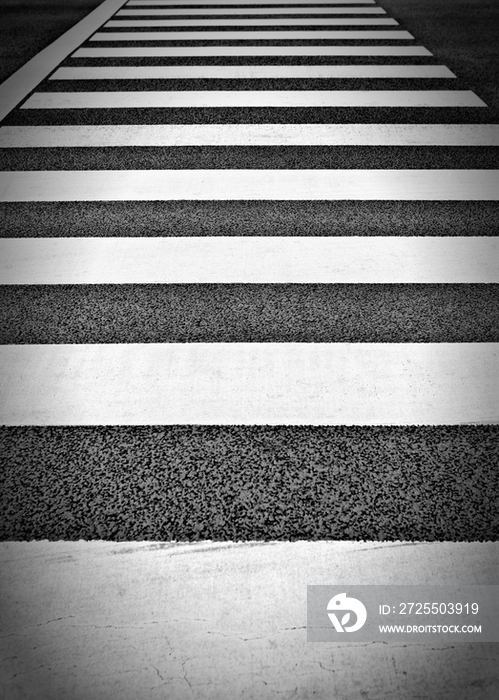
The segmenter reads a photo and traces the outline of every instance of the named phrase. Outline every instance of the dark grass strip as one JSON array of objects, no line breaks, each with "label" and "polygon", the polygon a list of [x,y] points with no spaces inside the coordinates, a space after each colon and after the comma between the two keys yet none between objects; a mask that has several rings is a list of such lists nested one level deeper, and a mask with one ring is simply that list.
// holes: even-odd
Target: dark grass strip
[{"label": "dark grass strip", "polygon": [[493,426],[380,427],[157,427],[37,428],[2,428],[1,540],[204,540],[371,540],[478,541],[497,540],[499,533],[498,503],[499,481],[499,427]]},{"label": "dark grass strip", "polygon": [[499,285],[461,284],[347,284],[337,285],[315,284],[209,284],[143,285],[0,286],[0,340],[2,344],[222,342],[484,342],[499,342]]},{"label": "dark grass strip", "polygon": [[49,237],[132,236],[404,236],[496,236],[499,232],[499,202],[355,201],[319,202],[303,201],[178,201],[132,202],[52,202],[0,203],[0,214],[3,224],[0,228],[0,237]]},{"label": "dark grass strip", "polygon": [[0,148],[3,169],[11,171],[94,170],[229,169],[260,169],[264,170],[299,169],[497,169],[499,162],[499,148],[493,147],[334,146],[263,146],[256,146],[107,147]]}]

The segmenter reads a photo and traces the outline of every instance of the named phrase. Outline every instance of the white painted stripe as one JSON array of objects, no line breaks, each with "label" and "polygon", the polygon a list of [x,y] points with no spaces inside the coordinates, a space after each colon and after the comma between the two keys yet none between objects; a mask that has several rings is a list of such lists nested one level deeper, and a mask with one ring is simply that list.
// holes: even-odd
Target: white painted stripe
[{"label": "white painted stripe", "polygon": [[115,16],[160,16],[213,15],[267,15],[278,14],[282,15],[311,14],[329,15],[334,14],[346,14],[350,15],[355,14],[387,14],[384,9],[377,7],[296,7],[294,6],[290,8],[272,7],[252,7],[236,8],[232,7],[222,8],[198,8],[188,7],[180,9],[125,9],[117,12]]},{"label": "white painted stripe", "polygon": [[489,343],[358,343],[313,344],[309,343],[164,343],[158,344],[6,345],[0,347],[0,394],[4,397],[0,409],[0,420],[3,425],[367,425],[392,424],[430,425],[497,422],[499,418],[499,344]]},{"label": "white painted stripe", "polygon": [[139,91],[117,92],[74,92],[36,93],[27,100],[21,109],[107,109],[140,108],[199,108],[210,107],[214,108],[237,107],[403,107],[486,107],[485,103],[471,91],[436,90],[430,91],[406,90],[378,91],[374,90],[354,91],[299,90],[293,91],[249,90],[213,91],[189,91]]},{"label": "white painted stripe", "polygon": [[110,21],[105,24],[103,28],[144,27],[214,26],[282,26],[315,25],[324,26],[333,25],[337,26],[342,25],[350,26],[361,25],[380,25],[391,26],[400,24],[395,20],[387,18],[331,18],[305,18],[278,18],[274,19],[193,19],[171,20],[126,20]]},{"label": "white painted stripe", "polygon": [[256,0],[132,0],[127,3],[126,7],[137,6],[146,6],[150,7],[161,6],[181,6],[186,5],[193,6],[197,5],[205,7],[213,5],[217,6],[230,5],[268,5],[279,4],[292,5],[296,4],[303,5],[319,5],[323,4],[328,5],[370,5],[375,3],[375,0],[265,0],[265,2]]},{"label": "white painted stripe", "polygon": [[0,148],[65,147],[105,147],[138,146],[163,147],[190,146],[387,146],[499,146],[499,125],[433,124],[420,125],[414,124],[195,124],[153,125],[120,125],[5,127],[0,128]]},{"label": "white painted stripe", "polygon": [[99,48],[85,48],[77,50],[71,58],[150,57],[205,56],[423,56],[427,57],[434,55],[423,46],[204,46],[202,47],[139,47]]},{"label": "white painted stripe", "polygon": [[88,41],[97,41],[101,42],[112,41],[215,41],[223,40],[227,41],[236,40],[317,40],[333,39],[338,40],[411,40],[415,38],[409,32],[401,30],[364,30],[360,31],[352,30],[333,30],[289,31],[218,31],[152,32],[99,32],[90,37]]},{"label": "white painted stripe", "polygon": [[486,201],[499,199],[499,170],[381,170],[109,170],[87,171],[19,171],[0,172],[0,201],[163,201],[194,200],[201,201],[258,200],[262,201],[341,200],[371,201],[375,200],[448,201]]},{"label": "white painted stripe", "polygon": [[97,29],[123,5],[123,0],[106,0],[78,23],[30,60],[0,85],[0,121],[60,63],[73,51],[93,32]]},{"label": "white painted stripe", "polygon": [[264,65],[218,66],[201,65],[197,66],[115,66],[65,67],[58,69],[49,79],[54,80],[90,80],[103,79],[110,80],[123,79],[130,80],[153,79],[251,79],[266,78],[333,79],[380,78],[399,78],[403,79],[420,78],[428,79],[439,78],[456,78],[455,74],[443,65]]},{"label": "white painted stripe", "polygon": [[494,237],[234,237],[99,238],[28,238],[0,239],[0,285],[102,284],[245,283],[257,284],[310,283],[344,284],[349,283],[409,283],[413,284],[446,283],[499,283],[499,240]]}]

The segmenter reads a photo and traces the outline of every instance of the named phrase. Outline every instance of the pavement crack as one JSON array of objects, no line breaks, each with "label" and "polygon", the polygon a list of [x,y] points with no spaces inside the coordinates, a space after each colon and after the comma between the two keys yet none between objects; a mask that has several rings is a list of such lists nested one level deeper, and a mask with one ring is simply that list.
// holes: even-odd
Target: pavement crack
[{"label": "pavement crack", "polygon": [[181,662],[181,666],[183,673],[183,678],[188,685],[192,692],[193,687],[187,676],[187,672],[185,666],[188,660],[187,658],[186,660],[185,660]]},{"label": "pavement crack", "polygon": [[152,664],[151,665],[151,666],[156,672],[158,676],[163,683],[165,682],[165,680],[157,667]]},{"label": "pavement crack", "polygon": [[38,627],[47,625],[56,622],[63,620],[70,619],[72,619],[76,616],[72,615],[67,615],[69,616],[65,616],[57,618],[33,625],[33,627]]}]

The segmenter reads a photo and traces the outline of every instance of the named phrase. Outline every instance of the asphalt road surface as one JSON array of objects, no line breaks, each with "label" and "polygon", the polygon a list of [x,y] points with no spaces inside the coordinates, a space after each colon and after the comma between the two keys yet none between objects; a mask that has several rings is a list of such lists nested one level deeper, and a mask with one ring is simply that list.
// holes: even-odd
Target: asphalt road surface
[{"label": "asphalt road surface", "polygon": [[[408,0],[249,3],[111,0],[79,3],[4,2],[1,69],[0,278],[2,512],[0,535],[3,542],[88,541],[97,547],[147,541],[204,546],[220,575],[219,590],[205,600],[223,618],[222,601],[234,574],[224,543],[247,543],[244,560],[256,577],[246,595],[267,601],[273,563],[267,545],[305,547],[307,583],[326,583],[314,551],[367,541],[374,552],[370,567],[340,550],[351,583],[496,583],[498,524],[499,315],[497,34],[499,7],[487,2]],[[197,665],[187,677],[187,654],[169,681],[143,697],[243,697],[434,698],[493,698],[497,692],[496,655],[484,645],[454,651],[436,690],[425,682],[425,654],[398,659],[401,671],[372,672],[382,657],[348,657],[364,680],[328,679],[323,663],[287,684],[279,674],[292,646],[280,645],[273,676],[242,654],[250,680],[239,686],[225,667],[226,688]],[[78,698],[127,696],[107,679],[92,686],[65,671],[58,686],[42,669],[24,684],[17,677],[37,660],[21,650],[5,687],[12,697],[68,697],[70,677]],[[298,589],[292,551],[275,549],[277,560]],[[167,593],[180,608],[193,571],[176,572],[181,585]],[[414,547],[413,554],[391,554],[396,543]],[[56,550],[38,549],[51,567]],[[117,565],[102,555],[110,577]],[[20,598],[30,602],[35,594],[29,586]],[[108,599],[109,628],[117,622]],[[137,582],[129,588],[130,601],[137,597]]]}]

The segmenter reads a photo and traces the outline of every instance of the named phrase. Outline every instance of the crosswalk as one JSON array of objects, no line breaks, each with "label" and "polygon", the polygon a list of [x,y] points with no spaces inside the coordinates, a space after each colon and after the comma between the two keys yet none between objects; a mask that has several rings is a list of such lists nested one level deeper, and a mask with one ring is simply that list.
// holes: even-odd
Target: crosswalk
[{"label": "crosswalk", "polygon": [[[56,298],[58,285],[197,285],[199,295],[214,293],[209,285],[287,285],[288,295],[299,284],[301,295],[317,294],[317,285],[326,285],[332,295],[330,314],[335,314],[334,296],[345,285],[444,285],[443,296],[454,285],[495,285],[499,280],[497,237],[459,230],[438,238],[424,219],[416,236],[397,235],[397,226],[390,227],[390,210],[377,214],[379,205],[496,202],[499,194],[498,170],[461,167],[458,147],[498,146],[498,126],[470,122],[466,115],[486,111],[486,104],[444,65],[437,65],[429,51],[378,6],[368,8],[384,18],[360,17],[361,3],[300,2],[301,12],[311,7],[325,17],[294,18],[293,2],[273,2],[291,17],[268,18],[267,6],[251,7],[263,29],[256,31],[254,15],[245,16],[245,3],[230,3],[238,19],[208,19],[225,3],[166,2],[110,3],[109,16],[99,16],[99,24],[56,61],[46,80],[32,91],[0,128],[0,145],[15,164],[0,174],[0,197],[8,217],[0,271],[7,290],[17,285],[41,286]],[[2,423],[9,426],[90,425],[138,425],[142,424],[293,425],[298,432],[308,425],[359,425],[367,436],[372,425],[432,425],[436,435],[446,426],[496,422],[498,413],[497,346],[472,333],[463,344],[449,331],[449,344],[428,340],[423,346],[399,341],[348,346],[336,341],[316,345],[299,331],[299,343],[280,344],[262,343],[241,331],[226,346],[223,328],[217,345],[134,344],[72,345],[71,329],[78,320],[71,318],[63,343],[36,345],[37,329],[32,330],[33,342],[4,347]],[[213,223],[207,238],[195,218],[214,214],[200,205],[216,205],[223,220],[225,201],[237,210],[248,203],[276,208],[297,203],[347,207],[372,205],[379,232],[372,236],[361,216],[357,230],[314,230],[298,208],[288,212],[290,233],[277,235],[259,220],[242,234]],[[161,231],[134,234],[135,209],[110,236],[97,208],[83,238],[64,227],[65,212],[120,202],[165,207]],[[419,153],[410,148],[448,147],[455,167],[441,167],[437,150],[432,168],[418,168]],[[262,160],[261,148],[301,148],[310,148],[305,158],[297,151],[292,167],[272,167],[272,152]],[[188,233],[169,231],[169,207],[196,205]],[[25,214],[28,221],[43,220],[43,205],[49,206],[49,227],[9,237],[9,224]],[[174,165],[181,148],[204,148],[212,167]],[[398,167],[377,169],[378,148],[406,148]],[[366,147],[366,168],[349,165],[352,147]],[[99,350],[75,377],[72,369],[85,348]],[[137,402],[132,411],[125,403],[132,365]],[[109,387],[94,358],[115,367]],[[46,166],[61,151],[68,156],[69,167]],[[327,170],[315,160],[315,147],[327,148]],[[222,167],[216,166],[218,148],[234,148]],[[139,148],[151,148],[151,165],[143,165]],[[458,305],[451,310],[454,325],[465,325]],[[99,168],[92,164],[92,149],[102,149]],[[207,12],[205,19],[186,20],[190,12]],[[147,19],[127,19],[137,6]],[[346,147],[343,163],[335,163],[337,149]],[[319,29],[330,24],[349,26],[341,30]],[[458,109],[463,123],[448,120]],[[254,149],[238,160],[238,148]],[[319,214],[335,219],[334,207]],[[148,14],[153,6],[168,18]],[[306,122],[312,108],[320,119]],[[22,164],[26,153],[37,167]],[[375,22],[391,29],[368,29]],[[295,29],[297,24],[314,26],[311,30]],[[154,56],[152,65],[137,57]],[[360,89],[342,89],[355,81]],[[453,369],[442,376],[442,363]],[[159,25],[164,32],[143,31]]]},{"label": "crosswalk", "polygon": [[[3,539],[218,541],[358,541],[387,542],[436,541],[444,543],[498,539],[494,500],[499,410],[499,304],[499,245],[492,225],[499,197],[499,171],[494,167],[499,125],[488,123],[486,102],[404,28],[403,6],[395,19],[373,0],[110,0],[0,87],[2,101],[0,201],[4,222],[0,251],[4,341],[0,348],[1,425],[8,465]],[[47,488],[55,500],[45,509]]]}]

